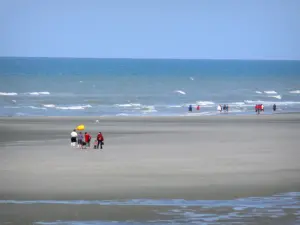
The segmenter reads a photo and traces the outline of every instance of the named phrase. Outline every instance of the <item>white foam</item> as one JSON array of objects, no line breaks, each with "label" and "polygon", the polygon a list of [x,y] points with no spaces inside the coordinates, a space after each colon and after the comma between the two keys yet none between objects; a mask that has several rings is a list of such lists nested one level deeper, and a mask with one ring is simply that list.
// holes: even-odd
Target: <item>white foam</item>
[{"label": "white foam", "polygon": [[229,105],[237,106],[241,106],[245,105],[245,102],[234,102],[227,105],[231,106]]},{"label": "white foam", "polygon": [[270,91],[264,91],[265,94],[277,94],[277,92],[272,90]]},{"label": "white foam", "polygon": [[120,107],[126,108],[127,107],[141,107],[141,104],[139,103],[129,103],[127,104],[115,104],[115,106]]},{"label": "white foam", "polygon": [[262,92],[260,91],[256,91],[257,94],[262,94]]},{"label": "white foam", "polygon": [[191,78],[189,79],[193,81],[195,79],[193,77],[189,77]]},{"label": "white foam", "polygon": [[14,96],[19,95],[17,93],[13,92],[0,92],[0,95],[5,96]]},{"label": "white foam", "polygon": [[281,95],[276,95],[274,96],[268,96],[271,97],[278,99],[282,99]]},{"label": "white foam", "polygon": [[18,102],[16,100],[12,100],[13,104],[14,103]]},{"label": "white foam", "polygon": [[145,113],[157,112],[157,111],[154,106],[142,106],[142,111]]},{"label": "white foam", "polygon": [[84,109],[92,107],[91,105],[83,105],[81,106],[65,106],[55,107],[56,109],[67,110],[84,110]]},{"label": "white foam", "polygon": [[26,94],[38,96],[39,95],[50,95],[50,92],[44,91],[46,92],[32,92],[26,93]]},{"label": "white foam", "polygon": [[167,108],[180,108],[184,106],[181,105],[168,105]]},{"label": "white foam", "polygon": [[57,107],[53,104],[46,104],[42,106],[45,106],[43,107],[49,108],[53,108]]},{"label": "white foam", "polygon": [[116,114],[116,116],[130,116],[128,114],[122,113],[118,113],[120,114]]},{"label": "white foam", "polygon": [[215,103],[210,101],[197,101],[196,103],[201,106],[210,106],[215,105]]},{"label": "white foam", "polygon": [[178,93],[183,95],[187,95],[185,94],[187,93],[181,90],[176,90],[173,92]]},{"label": "white foam", "polygon": [[296,105],[300,104],[300,102],[294,102],[290,101],[284,102],[275,102],[269,101],[253,100],[245,100],[244,102],[247,104],[251,104],[253,105],[257,104],[272,105],[274,104],[279,105]]},{"label": "white foam", "polygon": [[46,110],[48,110],[46,108],[33,106],[27,106],[32,109]]},{"label": "white foam", "polygon": [[21,108],[19,106],[4,106],[4,108],[10,109]]},{"label": "white foam", "polygon": [[291,91],[288,93],[295,94],[300,94],[300,90],[293,90],[295,91]]}]

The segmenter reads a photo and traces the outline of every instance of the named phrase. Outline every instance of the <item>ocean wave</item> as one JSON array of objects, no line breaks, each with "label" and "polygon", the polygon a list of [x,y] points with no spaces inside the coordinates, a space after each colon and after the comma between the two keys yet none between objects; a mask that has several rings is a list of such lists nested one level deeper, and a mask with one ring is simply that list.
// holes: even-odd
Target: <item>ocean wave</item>
[{"label": "ocean wave", "polygon": [[272,105],[274,104],[279,105],[296,105],[300,104],[300,102],[291,102],[293,101],[279,102],[265,101],[257,100],[245,100],[244,102],[247,104],[255,104],[253,105],[257,104]]},{"label": "ocean wave", "polygon": [[64,110],[83,110],[87,108],[91,108],[93,106],[89,105],[84,105],[80,106],[58,106],[54,107],[57,109]]},{"label": "ocean wave", "polygon": [[139,107],[143,106],[139,103],[128,103],[126,104],[115,104],[116,107],[120,107],[124,108],[131,107]]},{"label": "ocean wave", "polygon": [[54,108],[57,107],[53,104],[44,104],[43,106],[47,108]]},{"label": "ocean wave", "polygon": [[157,112],[157,111],[154,106],[142,106],[141,110],[145,113],[150,113]]},{"label": "ocean wave", "polygon": [[41,107],[32,106],[28,106],[28,108],[42,110],[47,110],[47,108]]},{"label": "ocean wave", "polygon": [[118,113],[120,114],[116,114],[116,116],[130,116],[128,114],[124,113]]},{"label": "ocean wave", "polygon": [[18,95],[18,93],[12,92],[0,92],[0,95],[5,96],[14,96]]},{"label": "ocean wave", "polygon": [[12,109],[21,108],[18,106],[4,106],[4,108],[8,109]]},{"label": "ocean wave", "polygon": [[173,92],[178,93],[183,95],[187,95],[185,94],[187,93],[181,90],[176,90]]},{"label": "ocean wave", "polygon": [[264,91],[265,94],[277,94],[277,92],[272,90],[270,91]]},{"label": "ocean wave", "polygon": [[261,94],[263,93],[261,91],[257,91],[254,93]]},{"label": "ocean wave", "polygon": [[182,105],[169,105],[165,108],[182,108],[184,106]]},{"label": "ocean wave", "polygon": [[196,104],[202,106],[210,106],[215,105],[215,103],[210,101],[197,101]]},{"label": "ocean wave", "polygon": [[41,95],[50,95],[50,92],[44,91],[46,92],[29,92],[24,94],[27,94],[36,96]]},{"label": "ocean wave", "polygon": [[300,94],[300,90],[293,90],[295,91],[291,91],[288,93],[295,94]]},{"label": "ocean wave", "polygon": [[280,99],[282,99],[282,96],[280,95],[276,95],[274,96],[267,96],[270,97]]},{"label": "ocean wave", "polygon": [[231,102],[233,103],[229,103],[228,105],[233,106],[241,106],[245,105],[245,102]]}]

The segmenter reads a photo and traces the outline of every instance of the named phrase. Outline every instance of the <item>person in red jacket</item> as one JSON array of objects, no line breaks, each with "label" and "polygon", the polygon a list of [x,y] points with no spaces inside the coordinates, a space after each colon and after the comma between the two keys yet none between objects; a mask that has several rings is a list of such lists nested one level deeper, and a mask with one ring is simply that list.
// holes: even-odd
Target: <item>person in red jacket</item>
[{"label": "person in red jacket", "polygon": [[100,149],[104,148],[102,147],[104,144],[104,138],[101,132],[99,132],[97,136],[98,146],[97,144],[97,148],[98,150],[100,145]]},{"label": "person in red jacket", "polygon": [[85,132],[85,142],[88,148],[89,146],[90,148],[90,142],[92,138],[90,134],[87,132]]}]

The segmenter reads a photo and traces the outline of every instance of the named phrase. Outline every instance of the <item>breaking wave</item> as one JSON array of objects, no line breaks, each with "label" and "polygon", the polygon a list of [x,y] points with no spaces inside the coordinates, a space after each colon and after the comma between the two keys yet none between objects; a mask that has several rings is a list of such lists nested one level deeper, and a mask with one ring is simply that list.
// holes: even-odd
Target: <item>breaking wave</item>
[{"label": "breaking wave", "polygon": [[280,100],[281,98],[282,100],[282,96],[280,95],[275,95],[273,96],[267,96],[270,97],[275,98]]},{"label": "breaking wave", "polygon": [[293,90],[295,91],[291,91],[288,93],[295,94],[300,94],[300,90]]},{"label": "breaking wave", "polygon": [[29,92],[24,94],[27,94],[36,96],[41,95],[50,95],[50,92],[44,91],[46,92]]},{"label": "breaking wave", "polygon": [[187,95],[185,94],[187,93],[181,90],[176,90],[173,92],[178,93],[183,95]]},{"label": "breaking wave", "polygon": [[277,92],[272,90],[273,91],[264,91],[265,94],[277,94]]},{"label": "breaking wave", "polygon": [[87,108],[91,108],[93,106],[89,105],[84,105],[80,106],[58,106],[54,107],[57,109],[64,110],[83,110]]},{"label": "breaking wave", "polygon": [[12,92],[0,92],[0,95],[5,96],[14,96],[18,95],[18,93]]}]

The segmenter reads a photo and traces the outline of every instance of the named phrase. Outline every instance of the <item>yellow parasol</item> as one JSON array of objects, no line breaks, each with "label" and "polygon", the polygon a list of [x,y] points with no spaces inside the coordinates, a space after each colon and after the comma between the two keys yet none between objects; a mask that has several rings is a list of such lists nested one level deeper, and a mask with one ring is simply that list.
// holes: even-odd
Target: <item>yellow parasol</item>
[{"label": "yellow parasol", "polygon": [[86,127],[82,124],[80,125],[79,125],[75,128],[78,130],[84,130],[85,128]]}]

